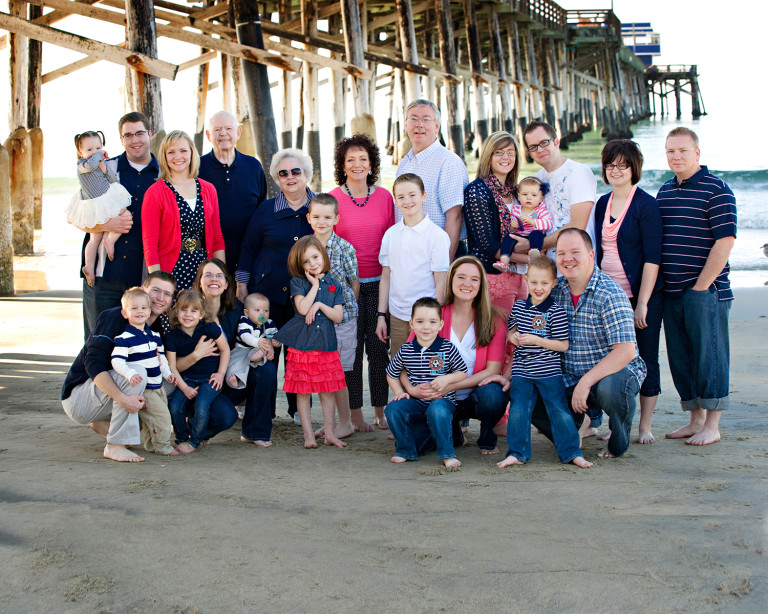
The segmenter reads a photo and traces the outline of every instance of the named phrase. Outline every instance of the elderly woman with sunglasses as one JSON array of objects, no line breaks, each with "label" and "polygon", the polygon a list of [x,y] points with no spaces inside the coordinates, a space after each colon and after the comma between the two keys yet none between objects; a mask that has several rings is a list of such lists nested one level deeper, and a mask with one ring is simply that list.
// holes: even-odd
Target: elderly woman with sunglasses
[{"label": "elderly woman with sunglasses", "polygon": [[[251,217],[242,245],[240,258],[235,276],[237,284],[237,298],[243,302],[248,294],[258,291],[270,300],[270,317],[280,329],[293,315],[289,289],[291,277],[287,267],[287,261],[290,250],[301,237],[313,233],[307,219],[309,204],[315,195],[308,186],[313,174],[312,159],[302,151],[295,149],[282,149],[273,156],[269,170],[271,176],[278,184],[281,191],[276,197],[262,202]],[[293,416],[296,412],[295,394],[288,397],[289,413]]]}]

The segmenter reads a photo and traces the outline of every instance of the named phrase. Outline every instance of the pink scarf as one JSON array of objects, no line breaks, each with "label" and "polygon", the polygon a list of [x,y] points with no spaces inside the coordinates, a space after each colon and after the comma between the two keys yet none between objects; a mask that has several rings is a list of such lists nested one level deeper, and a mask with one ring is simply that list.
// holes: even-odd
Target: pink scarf
[{"label": "pink scarf", "polygon": [[619,217],[613,222],[610,221],[611,215],[613,192],[611,192],[607,205],[602,230],[602,237],[611,241],[616,241],[620,228],[629,208],[637,188],[635,184],[629,194]]},{"label": "pink scarf", "polygon": [[502,235],[508,234],[510,230],[511,216],[509,207],[503,200],[505,197],[514,199],[514,186],[508,186],[502,185],[499,179],[492,173],[485,177],[484,181],[492,193],[498,209],[501,222],[501,229]]}]

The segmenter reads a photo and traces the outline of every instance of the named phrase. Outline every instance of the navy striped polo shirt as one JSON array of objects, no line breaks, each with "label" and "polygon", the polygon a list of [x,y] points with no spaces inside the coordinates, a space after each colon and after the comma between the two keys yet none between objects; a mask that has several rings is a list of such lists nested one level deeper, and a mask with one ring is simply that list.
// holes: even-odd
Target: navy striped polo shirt
[{"label": "navy striped polo shirt", "polygon": [[[569,340],[568,318],[566,312],[549,296],[538,305],[533,305],[530,298],[516,301],[509,316],[508,325],[509,330],[516,326],[518,334],[530,334],[553,340]],[[561,365],[562,353],[538,346],[530,345],[516,347],[514,354],[511,375],[534,379],[559,376],[563,375]]]},{"label": "navy striped polo shirt", "polygon": [[[718,239],[736,236],[737,216],[735,199],[732,191],[726,183],[709,172],[705,165],[695,175],[681,182],[675,177],[667,181],[658,192],[657,200],[663,223],[662,270],[665,294],[673,298],[679,297],[683,291],[694,285],[704,266],[712,248]],[[733,300],[733,295],[728,277],[729,263],[723,269],[714,282],[721,301]]]}]

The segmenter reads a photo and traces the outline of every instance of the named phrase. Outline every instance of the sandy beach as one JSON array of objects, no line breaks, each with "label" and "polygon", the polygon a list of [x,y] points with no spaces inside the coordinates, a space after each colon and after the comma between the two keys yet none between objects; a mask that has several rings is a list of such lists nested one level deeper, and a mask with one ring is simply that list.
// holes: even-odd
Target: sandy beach
[{"label": "sandy beach", "polygon": [[[589,471],[559,464],[551,444],[540,435],[533,436],[533,460],[525,467],[500,470],[473,445],[459,450],[462,469],[446,473],[433,453],[399,467],[387,462],[394,448],[385,431],[351,436],[348,449],[303,450],[300,430],[286,418],[284,398],[280,398],[271,449],[239,443],[239,424],[193,455],[174,458],[149,455],[142,464],[122,464],[102,459],[103,440],[87,428],[74,425],[61,410],[58,390],[81,343],[81,306],[77,292],[42,292],[0,299],[0,400],[0,612],[128,612],[189,613],[282,611],[533,612],[765,612],[768,608],[767,560],[768,448],[765,393],[768,380],[768,288],[738,289],[731,316],[732,363],[731,410],[722,416],[722,442],[698,449],[662,437],[684,422],[662,350],[662,395],[654,422],[655,445],[633,445],[621,460],[596,459],[603,442],[585,440],[585,457],[596,464]],[[477,437],[477,424],[472,422],[470,440]]]}]

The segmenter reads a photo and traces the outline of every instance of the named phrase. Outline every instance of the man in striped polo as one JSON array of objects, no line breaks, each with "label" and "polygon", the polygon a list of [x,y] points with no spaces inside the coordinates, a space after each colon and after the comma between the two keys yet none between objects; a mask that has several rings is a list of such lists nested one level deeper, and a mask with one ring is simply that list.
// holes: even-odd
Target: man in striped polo
[{"label": "man in striped polo", "polygon": [[664,328],[670,369],[674,384],[680,396],[682,409],[690,412],[689,423],[665,436],[672,439],[687,438],[686,444],[705,445],[720,441],[719,422],[722,411],[729,408],[729,342],[728,319],[733,296],[728,278],[729,268],[728,259],[734,244],[736,232],[736,208],[734,195],[728,185],[699,164],[700,153],[697,135],[688,128],[678,127],[669,132],[666,141],[666,153],[669,166],[675,175],[660,188],[657,199],[663,222],[663,244],[661,269],[664,281]]}]

